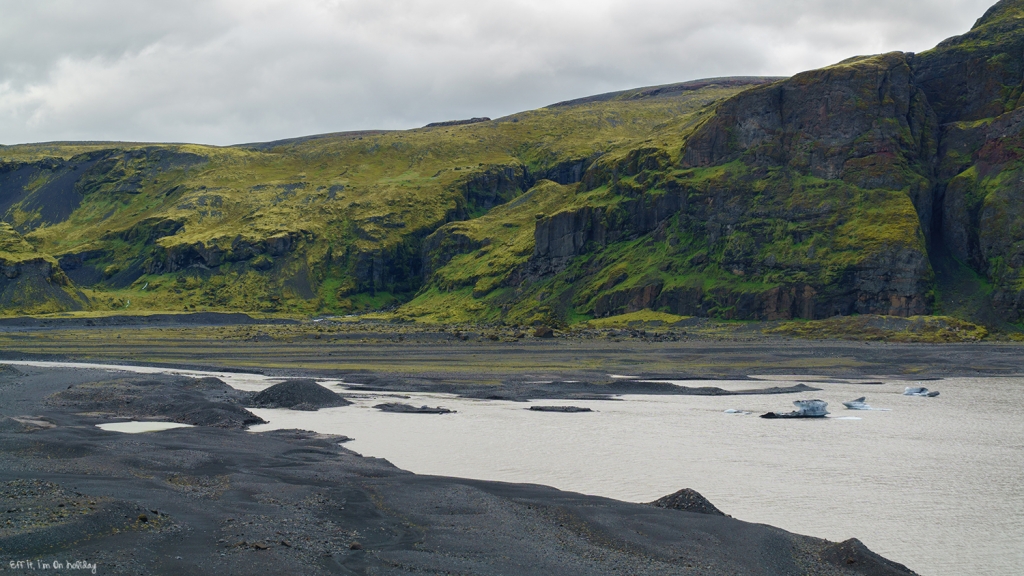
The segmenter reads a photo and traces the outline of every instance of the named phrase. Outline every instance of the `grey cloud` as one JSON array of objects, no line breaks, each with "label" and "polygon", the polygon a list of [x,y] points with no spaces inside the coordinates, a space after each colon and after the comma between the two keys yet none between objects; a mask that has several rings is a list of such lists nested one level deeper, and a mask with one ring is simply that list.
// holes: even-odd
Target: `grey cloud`
[{"label": "grey cloud", "polygon": [[320,132],[374,128],[407,128],[431,121],[479,115],[498,116],[593,93],[713,76],[765,74],[786,75],[834,62],[852,55],[898,50],[923,51],[945,37],[966,31],[992,0],[841,1],[831,0],[720,0],[714,3],[661,0],[505,0],[219,0],[166,2],[39,0],[30,3],[0,0],[0,142],[88,139],[183,141],[222,144],[280,138]]}]

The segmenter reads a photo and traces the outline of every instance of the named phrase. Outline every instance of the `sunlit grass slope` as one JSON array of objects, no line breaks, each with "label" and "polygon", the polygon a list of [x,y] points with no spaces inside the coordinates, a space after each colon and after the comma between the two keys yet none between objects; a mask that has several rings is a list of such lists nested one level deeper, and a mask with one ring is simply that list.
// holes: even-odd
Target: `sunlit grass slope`
[{"label": "sunlit grass slope", "polygon": [[[38,251],[58,258],[97,309],[290,311],[300,313],[333,313],[382,308],[406,301],[423,283],[421,241],[447,222],[460,222],[469,228],[506,230],[509,237],[491,247],[499,270],[509,271],[531,250],[533,213],[522,217],[504,209],[512,221],[500,222],[487,214],[536,186],[526,200],[552,212],[572,198],[555,181],[571,185],[598,156],[633,147],[656,133],[677,133],[706,113],[709,105],[749,87],[750,83],[723,82],[657,95],[626,93],[610,99],[551,107],[482,123],[389,132],[351,133],[240,147],[84,143],[25,145],[0,148],[0,175],[4,175],[5,218]],[[486,276],[468,270],[445,282],[450,285]]]}]

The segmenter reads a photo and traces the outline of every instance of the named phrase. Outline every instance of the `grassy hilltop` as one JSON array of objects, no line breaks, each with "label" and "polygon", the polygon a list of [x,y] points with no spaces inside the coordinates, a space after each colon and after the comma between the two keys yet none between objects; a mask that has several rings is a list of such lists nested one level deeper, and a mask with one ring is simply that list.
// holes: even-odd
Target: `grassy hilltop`
[{"label": "grassy hilltop", "polygon": [[[1009,328],[1024,321],[1024,150],[1020,103],[1024,91],[1024,2],[1004,0],[988,11],[970,31],[922,54],[894,53],[856,58],[786,79],[739,78],[710,80],[584,98],[496,120],[402,131],[343,133],[232,147],[106,143],[57,143],[0,147],[0,209],[20,252],[58,265],[32,301],[0,306],[6,314],[77,309],[147,311],[216,310],[327,315],[393,308],[400,317],[439,322],[571,323],[642,311],[726,319],[793,320],[864,314],[910,317],[942,313]],[[17,256],[6,267],[17,273]]]}]

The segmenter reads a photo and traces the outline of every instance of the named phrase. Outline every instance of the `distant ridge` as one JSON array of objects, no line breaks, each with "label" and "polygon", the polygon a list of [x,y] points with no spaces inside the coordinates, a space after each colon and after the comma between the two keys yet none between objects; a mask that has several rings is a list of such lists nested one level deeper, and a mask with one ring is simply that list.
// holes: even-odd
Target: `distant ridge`
[{"label": "distant ridge", "polygon": [[549,108],[573,106],[591,103],[618,100],[635,100],[660,97],[665,97],[689,91],[695,91],[711,86],[735,87],[748,85],[753,86],[767,84],[787,78],[785,77],[776,77],[739,76],[735,77],[708,78],[664,85],[645,87],[612,92],[564,101],[547,106]]},{"label": "distant ridge", "polygon": [[425,128],[439,127],[454,126],[472,124],[490,121],[492,119],[488,117],[475,117],[470,119],[460,120],[455,120],[438,122],[428,123]]},{"label": "distant ridge", "polygon": [[[667,97],[684,92],[695,91],[711,86],[733,87],[762,85],[787,78],[771,76],[737,76],[702,79],[664,85],[635,88],[589,96],[560,102],[547,106],[547,108],[564,107],[616,100],[639,100],[649,98]],[[394,132],[396,130],[364,130],[334,132],[303,136],[263,142],[242,143],[228,146],[234,148],[246,148],[258,150],[269,150],[280,146],[300,144],[316,140],[332,138],[357,138]],[[491,121],[490,117],[474,117],[469,119],[434,122],[426,124],[424,128],[446,127],[473,124]],[[75,141],[74,144],[84,144]]]},{"label": "distant ridge", "polygon": [[246,143],[227,146],[234,148],[247,148],[259,150],[267,150],[285,145],[300,144],[315,140],[331,138],[356,138],[379,135],[394,131],[392,130],[363,130],[361,131],[347,131],[317,134],[283,139],[265,142]]}]

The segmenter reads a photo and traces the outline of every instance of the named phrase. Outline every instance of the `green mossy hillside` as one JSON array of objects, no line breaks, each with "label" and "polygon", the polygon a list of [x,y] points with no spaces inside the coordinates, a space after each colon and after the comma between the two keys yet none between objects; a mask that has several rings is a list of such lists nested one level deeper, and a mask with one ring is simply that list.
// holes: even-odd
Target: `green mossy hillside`
[{"label": "green mossy hillside", "polygon": [[[689,84],[666,93],[557,106],[486,122],[394,132],[360,132],[223,148],[201,146],[85,143],[29,145],[0,148],[0,184],[16,198],[4,216],[38,250],[56,256],[78,285],[89,293],[99,308],[119,309],[127,305],[143,310],[231,310],[306,313],[341,313],[390,307],[407,300],[423,285],[421,242],[445,223],[473,221],[547,180],[568,185],[578,180],[595,158],[645,139],[655,128],[687,122],[711,104],[764,80],[747,80]],[[506,249],[504,258],[510,262],[517,257]]]},{"label": "green mossy hillside", "polygon": [[[34,297],[0,299],[0,312],[85,307],[97,312],[209,310],[305,315],[375,313],[422,322],[564,326],[646,314],[743,320],[820,320],[861,332],[869,328],[828,318],[920,317],[944,313],[1011,332],[1024,324],[1024,69],[1024,0],[1003,0],[969,31],[921,54],[899,53],[857,57],[786,79],[727,78],[640,89],[583,98],[502,118],[406,130],[340,133],[229,147],[85,142],[0,147],[4,258],[42,265],[21,291]],[[959,338],[978,332],[945,320],[920,323],[928,338]]]},{"label": "green mossy hillside", "polygon": [[88,305],[88,299],[74,287],[52,256],[41,254],[8,224],[0,221],[0,308],[12,314],[42,314],[80,310]]},{"label": "green mossy hillside", "polygon": [[690,317],[681,316],[649,310],[643,310],[635,312],[591,320],[581,324],[587,328],[605,329],[616,328],[654,328],[669,327],[677,325],[690,319]]}]

